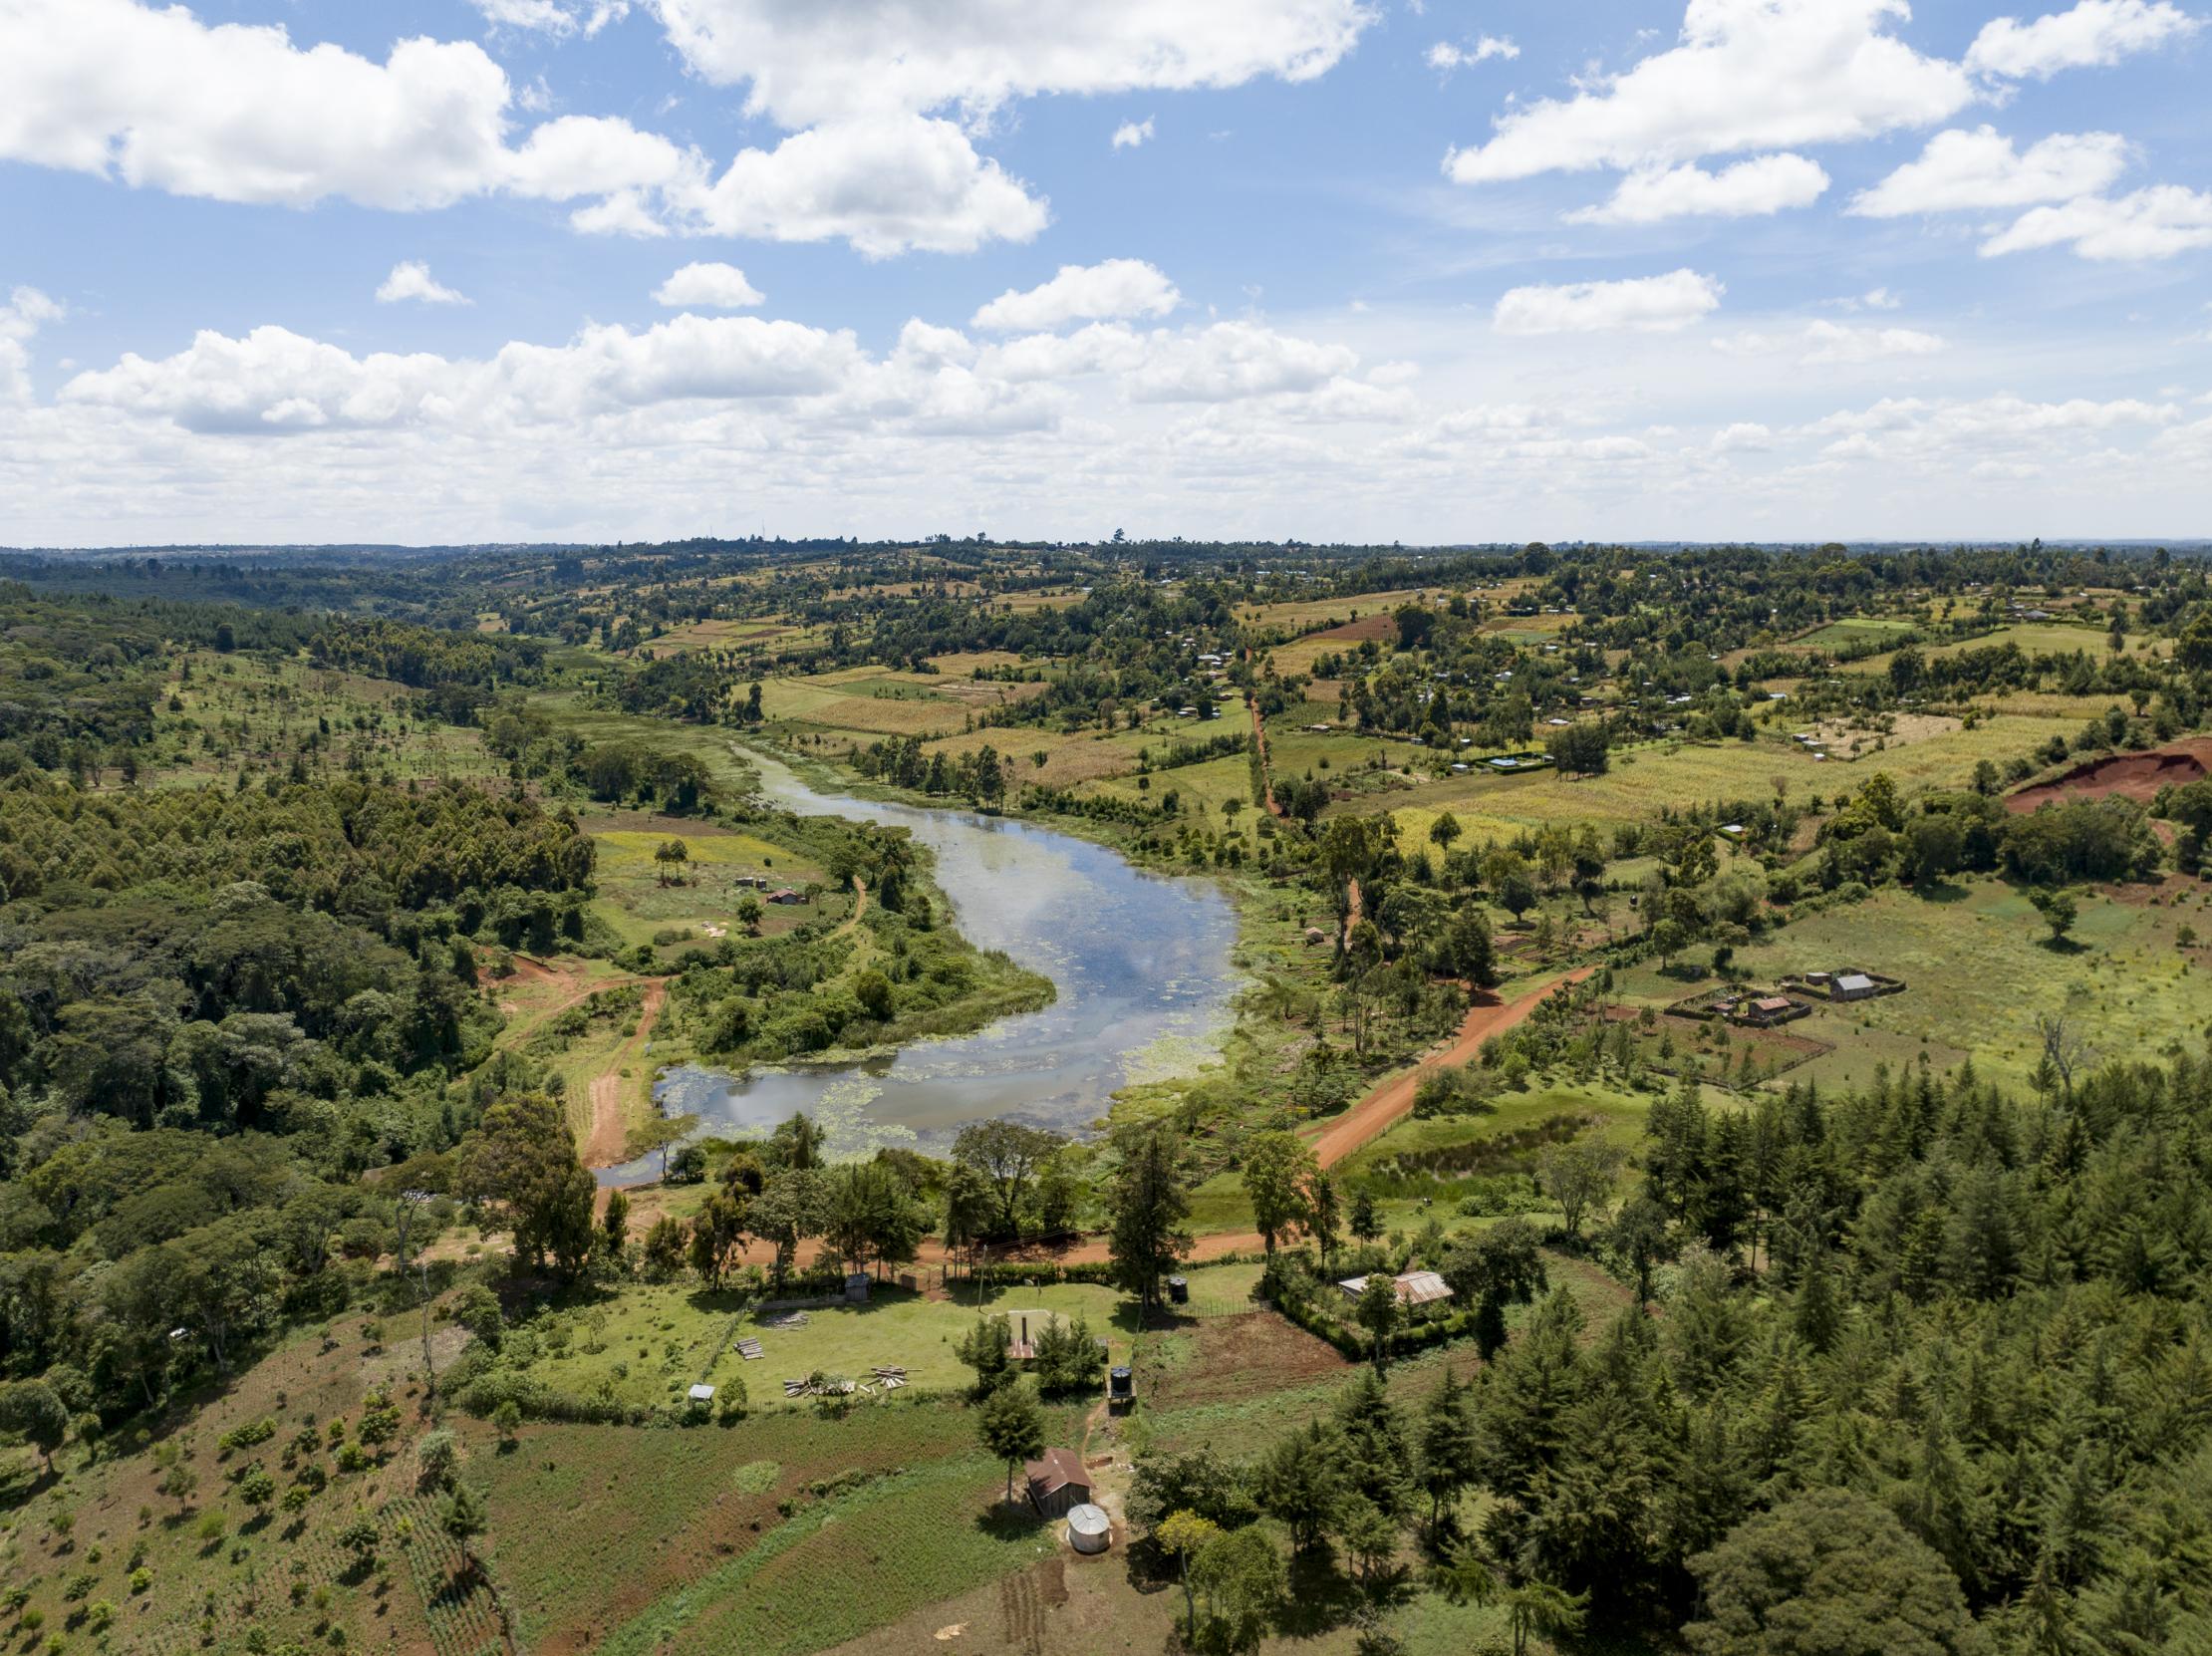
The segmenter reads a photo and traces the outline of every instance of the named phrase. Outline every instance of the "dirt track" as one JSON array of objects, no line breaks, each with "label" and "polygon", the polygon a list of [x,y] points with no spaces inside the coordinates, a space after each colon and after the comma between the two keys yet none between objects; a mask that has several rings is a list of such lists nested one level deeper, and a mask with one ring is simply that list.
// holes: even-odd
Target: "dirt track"
[{"label": "dirt track", "polygon": [[593,1115],[591,1132],[581,1155],[585,1166],[594,1168],[622,1163],[628,1135],[622,1100],[623,1069],[633,1067],[642,1055],[666,998],[667,980],[656,978],[647,982],[635,1034],[623,1043],[610,1061],[609,1069],[592,1080],[590,1092]]},{"label": "dirt track", "polygon": [[2164,784],[2183,785],[2212,773],[2212,737],[2197,737],[2145,752],[2115,754],[2074,767],[2060,777],[2006,797],[2005,806],[2013,814],[2030,814],[2047,801],[2117,796],[2148,803]]}]

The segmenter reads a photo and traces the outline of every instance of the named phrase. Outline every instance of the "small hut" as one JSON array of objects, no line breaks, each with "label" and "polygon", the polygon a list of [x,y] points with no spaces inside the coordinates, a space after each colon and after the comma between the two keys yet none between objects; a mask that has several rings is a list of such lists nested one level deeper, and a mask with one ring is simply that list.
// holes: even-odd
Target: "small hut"
[{"label": "small hut", "polygon": [[1065,1516],[1074,1508],[1089,1503],[1092,1491],[1091,1481],[1078,1453],[1069,1449],[1049,1448],[1041,1459],[1025,1463],[1028,1496],[1039,1517],[1050,1518]]},{"label": "small hut", "polygon": [[1103,1553],[1109,1549],[1111,1542],[1111,1521],[1109,1516],[1099,1507],[1084,1502],[1069,1509],[1067,1519],[1068,1540],[1075,1551],[1087,1554]]}]

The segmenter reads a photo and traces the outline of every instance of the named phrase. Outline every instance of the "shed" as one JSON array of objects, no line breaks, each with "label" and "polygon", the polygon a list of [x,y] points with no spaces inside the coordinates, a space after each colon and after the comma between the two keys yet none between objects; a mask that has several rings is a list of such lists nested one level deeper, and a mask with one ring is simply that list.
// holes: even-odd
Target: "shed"
[{"label": "shed", "polygon": [[1075,1551],[1087,1554],[1103,1553],[1109,1549],[1111,1542],[1111,1520],[1103,1509],[1085,1502],[1070,1509],[1067,1516],[1068,1540]]},{"label": "shed", "polygon": [[687,1395],[689,1404],[695,1409],[702,1409],[710,1406],[715,1396],[715,1386],[701,1382],[690,1386]]},{"label": "shed", "polygon": [[1839,1000],[1853,1000],[1872,996],[1877,988],[1871,977],[1861,972],[1845,972],[1837,975],[1833,982],[1832,997]]},{"label": "shed", "polygon": [[866,1272],[848,1272],[845,1279],[845,1296],[848,1301],[867,1303],[870,1296],[870,1278]]},{"label": "shed", "polygon": [[1075,1507],[1089,1503],[1092,1490],[1090,1479],[1078,1453],[1069,1449],[1049,1448],[1040,1459],[1028,1462],[1025,1468],[1028,1497],[1040,1517],[1051,1518],[1066,1515]]},{"label": "shed", "polygon": [[1795,1003],[1786,996],[1773,995],[1756,998],[1745,1008],[1745,1016],[1754,1022],[1769,1023],[1787,1016],[1794,1010]]},{"label": "shed", "polygon": [[[1452,1291],[1440,1274],[1431,1270],[1413,1270],[1397,1275],[1393,1280],[1399,1302],[1406,1305],[1420,1305],[1451,1299]],[[1339,1281],[1338,1286],[1347,1297],[1356,1300],[1364,1293],[1368,1278],[1364,1275]]]}]

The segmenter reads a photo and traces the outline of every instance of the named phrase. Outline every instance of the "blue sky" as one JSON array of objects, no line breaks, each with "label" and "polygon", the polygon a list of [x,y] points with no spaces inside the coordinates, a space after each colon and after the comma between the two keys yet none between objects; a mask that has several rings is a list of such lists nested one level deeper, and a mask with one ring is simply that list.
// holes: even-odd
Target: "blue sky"
[{"label": "blue sky", "polygon": [[1554,5],[1337,0],[1132,0],[1112,8],[913,0],[223,0],[162,10],[127,0],[0,0],[0,541],[444,540],[732,533],[1231,534],[1404,540],[2032,535],[2200,536],[2212,530],[2212,156],[2199,83],[2212,28],[2177,0],[2084,0],[2045,8],[1836,0]]}]

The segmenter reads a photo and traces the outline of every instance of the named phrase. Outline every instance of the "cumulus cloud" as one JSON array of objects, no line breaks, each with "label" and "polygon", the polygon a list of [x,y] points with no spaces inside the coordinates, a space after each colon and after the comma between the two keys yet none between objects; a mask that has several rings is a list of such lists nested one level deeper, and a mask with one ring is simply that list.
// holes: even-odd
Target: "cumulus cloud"
[{"label": "cumulus cloud", "polygon": [[66,308],[35,287],[20,285],[14,288],[5,304],[0,304],[0,404],[27,403],[31,397],[29,341],[46,325],[63,317]]},{"label": "cumulus cloud", "polygon": [[1432,45],[1424,55],[1424,60],[1429,67],[1447,75],[1456,70],[1494,59],[1513,60],[1520,56],[1520,47],[1509,38],[1482,35],[1472,46],[1440,41]]},{"label": "cumulus cloud", "polygon": [[1109,6],[1041,7],[1024,0],[964,0],[922,8],[900,0],[828,0],[804,6],[784,0],[656,0],[656,9],[672,42],[695,71],[719,85],[749,83],[748,108],[792,128],[898,110],[920,113],[955,107],[976,122],[1013,99],[1043,94],[1097,95],[1151,89],[1227,88],[1268,75],[1292,82],[1314,79],[1341,61],[1374,14],[1359,0],[1213,0],[1199,7],[1182,0],[1124,0]]},{"label": "cumulus cloud", "polygon": [[743,309],[762,304],[764,296],[751,285],[739,268],[725,263],[695,262],[680,267],[655,290],[652,297],[663,306],[675,308]]},{"label": "cumulus cloud", "polygon": [[1116,128],[1111,137],[1111,146],[1115,149],[1140,146],[1155,137],[1155,124],[1153,119],[1148,117],[1142,122],[1125,122]]},{"label": "cumulus cloud", "polygon": [[375,293],[378,303],[390,304],[411,301],[439,305],[466,305],[472,303],[464,295],[440,283],[433,278],[426,263],[421,261],[403,261],[396,264]]},{"label": "cumulus cloud", "polygon": [[529,423],[577,417],[609,410],[689,400],[786,399],[831,393],[862,364],[862,354],[850,331],[826,331],[784,321],[686,316],[635,333],[618,326],[588,327],[563,347],[509,343],[488,363],[381,353],[358,358],[339,347],[268,325],[237,338],[203,330],[183,352],[155,361],[128,353],[114,369],[79,374],[63,388],[62,401],[162,417],[192,432],[230,434],[399,426],[421,423]]},{"label": "cumulus cloud", "polygon": [[866,256],[883,258],[909,249],[967,253],[993,239],[1029,241],[1046,225],[1049,208],[995,162],[978,154],[959,126],[942,119],[896,116],[823,125],[793,134],[771,149],[746,148],[695,202],[700,220],[713,234],[793,241],[845,239]]},{"label": "cumulus cloud", "polygon": [[1533,285],[1515,288],[1501,296],[1494,310],[1493,325],[1501,334],[1529,335],[1616,330],[1674,331],[1691,325],[1717,308],[1725,288],[1716,278],[1685,268],[1660,276],[1556,285]]},{"label": "cumulus cloud", "polygon": [[1159,402],[1216,402],[1318,391],[1357,368],[1357,355],[1348,348],[1285,335],[1253,322],[1223,322],[1186,335],[1155,334],[1145,359],[1129,376],[1128,392],[1136,400]]},{"label": "cumulus cloud", "polygon": [[0,157],[114,177],[130,185],[233,202],[306,207],[333,197],[394,210],[427,210],[496,191],[559,201],[676,186],[697,162],[689,151],[618,119],[573,117],[541,125],[513,147],[508,113],[515,97],[505,74],[475,43],[412,38],[395,44],[383,64],[332,45],[297,47],[281,26],[202,23],[181,5],[159,10],[130,0],[11,0],[0,18]]},{"label": "cumulus cloud", "polygon": [[2128,55],[2149,50],[2196,31],[2202,23],[2167,0],[2079,0],[2071,10],[2044,16],[2025,24],[2013,17],[1999,17],[1984,26],[1966,53],[1965,66],[1979,73],[2010,79],[2048,79],[2065,69],[2112,66]]},{"label": "cumulus cloud", "polygon": [[1931,355],[1947,349],[1947,342],[1939,336],[1913,329],[1857,327],[1817,319],[1798,330],[1782,333],[1747,332],[1714,341],[1715,349],[1727,355],[1747,357],[1791,354],[1799,366],[1864,363],[1893,358]]},{"label": "cumulus cloud", "polygon": [[1973,81],[1959,65],[1920,54],[1888,30],[1909,13],[1903,0],[1689,0],[1679,44],[1650,56],[1622,74],[1592,78],[1570,99],[1540,101],[1501,116],[1489,142],[1448,152],[1444,170],[1458,182],[1477,183],[1603,166],[1628,169],[1722,153],[1790,148],[1819,142],[1864,138],[1897,129],[1931,125],[1962,109],[1975,95]]},{"label": "cumulus cloud", "polygon": [[1789,152],[1750,158],[1711,173],[1692,162],[1670,168],[1634,170],[1623,177],[1609,201],[1564,214],[1568,222],[1645,224],[1683,216],[1739,217],[1765,215],[1811,204],[1830,182],[1825,170],[1808,158]]},{"label": "cumulus cloud", "polygon": [[2130,150],[2125,138],[2113,133],[2055,134],[2032,144],[2025,152],[2016,151],[2014,140],[1986,125],[1972,131],[1953,129],[1934,135],[1918,159],[1901,165],[1875,185],[1853,196],[1848,211],[1865,216],[1885,217],[1950,211],[2014,208],[2097,193],[2118,178],[2127,165]]},{"label": "cumulus cloud", "polygon": [[2212,193],[2176,185],[2156,185],[2117,198],[2087,197],[2030,210],[2008,228],[1981,244],[1984,257],[2065,245],[2083,258],[2096,261],[2146,261],[2168,258],[2189,250],[2212,245]]},{"label": "cumulus cloud", "polygon": [[978,309],[971,320],[974,326],[995,331],[1051,330],[1069,321],[1168,315],[1182,300],[1178,290],[1158,268],[1143,260],[1116,258],[1092,266],[1062,265],[1052,279],[1030,290],[1009,290]]},{"label": "cumulus cloud", "polygon": [[595,0],[587,7],[566,3],[562,0],[469,0],[492,27],[538,32],[558,38],[579,34],[587,38],[597,35],[603,28],[628,16],[629,0]]}]

